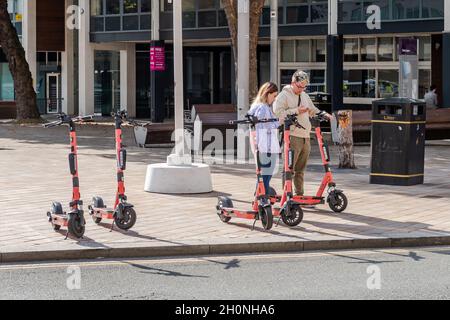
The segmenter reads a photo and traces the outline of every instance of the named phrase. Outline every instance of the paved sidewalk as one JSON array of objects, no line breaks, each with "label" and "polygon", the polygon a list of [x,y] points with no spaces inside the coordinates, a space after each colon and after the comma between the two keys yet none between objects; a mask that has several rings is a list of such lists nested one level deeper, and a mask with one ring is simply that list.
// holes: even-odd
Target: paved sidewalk
[{"label": "paved sidewalk", "polygon": [[[79,241],[72,239],[64,240],[63,233],[54,232],[46,219],[46,212],[53,200],[61,201],[65,206],[71,199],[71,184],[67,161],[68,146],[67,127],[44,129],[38,126],[20,126],[0,123],[0,184],[2,188],[0,199],[2,211],[0,225],[0,262],[58,258],[224,253],[283,250],[301,250],[399,246],[450,243],[450,148],[447,144],[426,146],[426,183],[420,186],[406,187],[369,185],[369,146],[356,146],[357,170],[336,170],[337,148],[331,148],[333,169],[338,186],[344,190],[351,203],[344,214],[332,214],[327,206],[320,206],[315,210],[305,210],[305,219],[298,227],[289,228],[281,224],[268,232],[263,231],[258,223],[255,231],[251,231],[252,221],[235,219],[228,224],[221,223],[215,212],[218,195],[230,195],[236,206],[249,207],[255,182],[253,165],[212,165],[214,192],[210,194],[177,196],[145,193],[143,189],[147,164],[163,162],[171,149],[142,149],[135,147],[131,128],[125,129],[125,142],[128,146],[128,159],[126,182],[128,199],[137,207],[138,219],[136,226],[129,232],[109,231],[110,224],[95,225],[88,215],[85,238]],[[87,205],[93,195],[100,195],[111,205],[115,190],[115,164],[113,127],[103,124],[82,126],[79,130],[79,167],[82,197]],[[306,178],[308,193],[314,193],[322,177],[322,169],[317,149],[315,147]],[[278,174],[272,184],[280,190],[281,180]]]}]

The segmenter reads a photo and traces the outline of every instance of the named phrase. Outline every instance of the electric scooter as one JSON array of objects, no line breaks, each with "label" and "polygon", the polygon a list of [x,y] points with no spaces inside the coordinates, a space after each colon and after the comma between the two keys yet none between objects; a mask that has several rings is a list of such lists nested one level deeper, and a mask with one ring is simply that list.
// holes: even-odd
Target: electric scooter
[{"label": "electric scooter", "polygon": [[115,120],[115,133],[116,147],[117,169],[117,189],[114,206],[113,208],[107,208],[102,198],[98,196],[93,197],[92,204],[88,206],[89,213],[96,224],[99,224],[103,219],[112,220],[111,231],[115,223],[121,230],[128,230],[133,227],[137,219],[135,210],[133,205],[127,202],[127,197],[125,194],[124,172],[126,168],[126,150],[122,142],[122,123],[127,120],[127,115],[125,111],[120,111],[112,114]]},{"label": "electric scooter", "polygon": [[[218,197],[218,203],[216,207],[217,213],[221,221],[225,223],[229,222],[232,217],[245,219],[254,220],[253,226],[253,230],[257,220],[261,220],[264,229],[269,230],[272,228],[273,222],[272,206],[269,198],[266,193],[261,172],[260,152],[256,150],[255,155],[257,182],[257,186],[254,199],[251,210],[242,210],[234,208],[232,200],[228,197],[222,196]],[[242,120],[230,121],[230,124],[249,124],[253,130],[257,124],[260,123],[274,122],[278,119],[272,119],[260,120],[256,117],[250,115],[246,115],[246,119]]]},{"label": "electric scooter", "polygon": [[70,172],[72,176],[72,185],[73,191],[72,196],[72,200],[69,205],[70,209],[70,212],[64,212],[61,202],[53,202],[50,210],[47,214],[48,220],[51,224],[54,230],[57,231],[62,227],[67,227],[66,240],[70,234],[77,238],[82,238],[85,231],[85,222],[83,208],[83,202],[80,198],[80,190],[78,173],[77,152],[77,141],[75,123],[87,120],[91,120],[93,116],[78,117],[72,118],[62,112],[59,116],[59,120],[44,125],[45,128],[50,128],[66,124],[69,126],[70,134],[70,141],[71,151],[69,155],[69,162]]},{"label": "electric scooter", "polygon": [[[319,147],[323,166],[325,170],[325,175],[315,196],[292,196],[291,199],[297,204],[304,206],[324,204],[327,202],[331,210],[337,213],[341,213],[347,208],[348,200],[342,190],[336,189],[336,183],[334,182],[332,173],[329,165],[330,161],[329,149],[327,144],[323,140],[322,132],[320,126],[320,122],[329,120],[325,116],[326,113],[322,111],[316,115],[313,119],[315,127],[315,132]],[[285,164],[288,158],[288,165],[285,165],[284,184],[284,188],[290,190],[292,193],[292,186],[293,152],[290,146],[290,126],[285,123],[284,134]],[[279,202],[283,203],[284,199],[289,196],[289,192],[285,192],[282,196],[277,195],[276,191],[271,187],[269,191],[272,203]],[[326,199],[323,195],[327,187],[328,187]],[[291,116],[291,120],[295,121],[294,117]],[[282,220],[287,224],[286,221]]]}]

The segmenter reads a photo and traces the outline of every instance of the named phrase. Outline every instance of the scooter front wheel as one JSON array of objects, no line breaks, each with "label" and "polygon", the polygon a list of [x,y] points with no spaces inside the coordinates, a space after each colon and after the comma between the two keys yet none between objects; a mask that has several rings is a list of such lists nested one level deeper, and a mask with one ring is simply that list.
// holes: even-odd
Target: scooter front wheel
[{"label": "scooter front wheel", "polygon": [[232,200],[227,197],[220,196],[218,199],[218,203],[216,207],[217,211],[217,214],[222,222],[227,223],[231,220],[231,217],[228,217],[223,214],[222,209],[225,208],[233,208],[233,204]]},{"label": "scooter front wheel", "polygon": [[339,191],[338,192],[334,192],[329,194],[328,199],[328,201],[330,209],[336,213],[341,213],[347,208],[348,204],[348,200],[344,193]]},{"label": "scooter front wheel", "polygon": [[294,227],[298,225],[302,222],[304,216],[303,211],[299,205],[293,205],[290,209],[290,216],[286,215],[285,211],[283,212],[281,216],[282,220],[286,225],[290,227]]},{"label": "scooter front wheel", "polygon": [[130,207],[123,209],[122,218],[119,218],[117,215],[115,218],[115,222],[118,227],[123,230],[128,230],[133,227],[137,219],[137,217],[136,213],[134,209]]},{"label": "scooter front wheel", "polygon": [[68,232],[77,238],[82,238],[85,232],[85,226],[80,216],[75,214],[74,214],[69,217],[68,224]]},{"label": "scooter front wheel", "polygon": [[259,211],[261,221],[263,226],[264,230],[269,230],[272,228],[273,222],[273,217],[272,208],[270,207],[260,207],[260,213]]}]

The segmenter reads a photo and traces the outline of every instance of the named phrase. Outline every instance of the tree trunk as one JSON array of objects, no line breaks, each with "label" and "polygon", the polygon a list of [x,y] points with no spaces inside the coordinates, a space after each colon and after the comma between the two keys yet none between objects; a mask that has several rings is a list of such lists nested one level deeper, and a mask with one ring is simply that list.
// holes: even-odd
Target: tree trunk
[{"label": "tree trunk", "polygon": [[[258,64],[257,53],[259,34],[260,21],[265,0],[252,0],[250,3],[250,36],[249,34],[250,52],[249,77],[249,93],[250,103],[254,98],[258,91]],[[235,73],[237,78],[238,67],[237,63],[238,59],[237,54],[237,38],[238,12],[237,8],[238,4],[238,0],[224,0],[223,5],[226,15],[228,23],[232,46],[235,63]],[[235,88],[235,89],[237,93],[237,88]]]},{"label": "tree trunk", "polygon": [[352,110],[343,110],[338,112],[338,125],[337,132],[339,139],[339,168],[348,169],[356,169],[354,160],[353,141],[352,118]]},{"label": "tree trunk", "polygon": [[25,52],[19,40],[16,30],[11,22],[9,14],[7,10],[7,0],[0,0],[0,45],[8,61],[10,70],[13,78],[16,98],[17,112],[17,120],[39,119],[40,117],[37,106],[36,95],[33,86],[32,76],[27,62],[25,56]]},{"label": "tree trunk", "polygon": [[251,0],[250,3],[250,50],[249,77],[249,96],[251,101],[255,98],[258,92],[258,58],[257,54],[259,35],[260,23],[262,12],[264,5],[265,0]]}]

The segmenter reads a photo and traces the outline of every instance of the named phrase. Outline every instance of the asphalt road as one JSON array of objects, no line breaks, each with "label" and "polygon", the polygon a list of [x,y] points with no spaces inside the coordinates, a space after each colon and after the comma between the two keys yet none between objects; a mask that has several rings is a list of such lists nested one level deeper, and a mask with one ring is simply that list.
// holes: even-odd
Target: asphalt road
[{"label": "asphalt road", "polygon": [[349,251],[315,252],[284,254],[250,255],[134,260],[82,261],[51,263],[8,265],[0,264],[0,299],[252,299],[434,299],[450,299],[450,247]]}]

